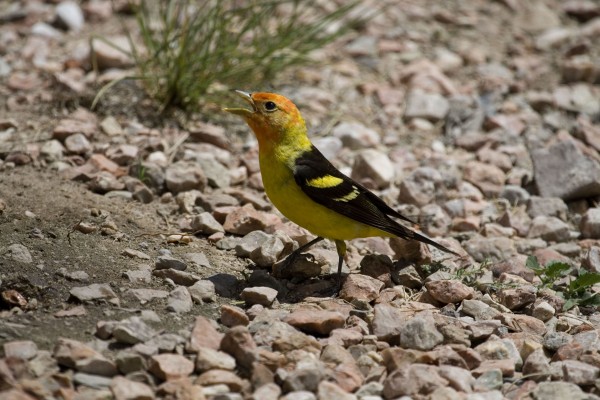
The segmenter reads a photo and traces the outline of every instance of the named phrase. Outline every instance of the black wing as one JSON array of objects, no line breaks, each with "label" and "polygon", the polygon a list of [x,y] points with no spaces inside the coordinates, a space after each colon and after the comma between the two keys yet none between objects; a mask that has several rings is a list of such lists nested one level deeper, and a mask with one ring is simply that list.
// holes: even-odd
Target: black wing
[{"label": "black wing", "polygon": [[[336,212],[352,219],[406,239],[414,239],[434,246],[444,251],[455,254],[454,252],[426,237],[399,224],[389,217],[398,218],[413,223],[410,219],[402,215],[387,205],[384,201],[357,182],[343,174],[328,161],[316,147],[312,146],[311,150],[301,155],[295,162],[294,177],[296,182],[302,190],[306,194],[314,201]],[[332,185],[314,185],[315,180],[332,176],[335,179],[329,179]]]}]

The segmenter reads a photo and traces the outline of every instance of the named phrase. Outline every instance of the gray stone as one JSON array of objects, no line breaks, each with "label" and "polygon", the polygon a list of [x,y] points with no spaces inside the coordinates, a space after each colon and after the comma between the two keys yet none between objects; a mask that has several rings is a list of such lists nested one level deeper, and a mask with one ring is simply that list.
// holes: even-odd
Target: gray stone
[{"label": "gray stone", "polygon": [[328,136],[324,137],[314,138],[312,141],[315,147],[328,159],[334,159],[343,147],[343,144],[340,138],[333,136]]},{"label": "gray stone", "polygon": [[530,199],[530,195],[528,191],[523,188],[519,186],[513,185],[505,185],[500,193],[499,197],[502,198],[507,199],[511,205],[518,205],[527,203]]},{"label": "gray stone", "polygon": [[485,260],[500,261],[516,254],[516,250],[512,239],[504,237],[485,237],[475,236],[463,244],[464,249],[478,262],[482,262]]},{"label": "gray stone", "polygon": [[283,382],[282,386],[284,391],[288,392],[295,391],[305,391],[316,392],[319,384],[325,377],[325,370],[323,364],[317,361],[313,361],[310,365],[304,365],[299,368],[297,368],[288,375]]},{"label": "gray stone", "polygon": [[209,302],[211,303],[216,301],[216,291],[214,283],[208,280],[200,280],[191,285],[187,289],[191,296],[193,301],[202,304],[205,302]]},{"label": "gray stone", "polygon": [[333,128],[332,133],[333,136],[339,138],[345,146],[351,149],[358,149],[370,147],[374,147],[379,144],[381,140],[379,134],[375,131],[358,122],[342,122]]},{"label": "gray stone", "polygon": [[263,242],[260,246],[252,251],[249,256],[252,261],[258,266],[263,268],[272,266],[277,261],[284,250],[285,246],[281,239],[276,236],[270,236],[267,240]]},{"label": "gray stone", "polygon": [[592,197],[600,194],[600,164],[594,159],[584,154],[572,140],[565,140],[556,143],[547,148],[538,148],[531,151],[531,156],[534,167],[535,180],[538,191],[542,197],[558,197],[566,201]]},{"label": "gray stone", "polygon": [[359,152],[355,158],[351,176],[358,181],[365,179],[371,179],[379,189],[388,187],[394,181],[394,166],[387,155],[380,151],[373,149],[366,149]]},{"label": "gray stone", "polygon": [[593,385],[598,378],[600,373],[600,368],[577,360],[564,360],[562,366],[564,380],[580,386],[586,386]]},{"label": "gray stone", "polygon": [[191,296],[187,288],[183,286],[179,286],[169,293],[167,300],[167,310],[172,311],[176,313],[181,314],[191,311],[193,303]]},{"label": "gray stone", "polygon": [[186,271],[187,267],[186,263],[173,257],[169,255],[163,255],[158,257],[155,263],[155,270],[172,269],[180,271]]},{"label": "gray stone", "polygon": [[570,235],[569,226],[564,222],[556,217],[548,216],[538,216],[533,219],[528,235],[529,238],[541,238],[546,241],[553,242],[564,242],[570,240]]},{"label": "gray stone", "polygon": [[76,154],[86,154],[92,150],[92,146],[86,136],[81,133],[76,133],[71,135],[65,139],[65,146],[69,153]]},{"label": "gray stone", "polygon": [[26,360],[33,359],[31,358],[35,357],[38,351],[37,345],[33,341],[27,340],[23,340],[21,341],[16,341],[6,342],[3,344],[4,354],[7,358],[11,357]]},{"label": "gray stone", "polygon": [[82,302],[89,301],[105,299],[110,301],[114,301],[118,299],[117,296],[112,289],[109,284],[93,284],[83,287],[75,287],[70,290],[70,295],[78,300]]},{"label": "gray stone", "polygon": [[596,114],[600,112],[600,97],[596,88],[592,85],[581,83],[575,83],[577,84],[566,85],[557,87],[554,91],[554,99],[557,106],[565,110],[592,115]]},{"label": "gray stone", "polygon": [[563,199],[556,197],[549,197],[531,196],[527,204],[527,209],[528,215],[532,218],[540,216],[551,216],[559,218],[562,220],[566,220],[568,208]]},{"label": "gray stone", "polygon": [[252,252],[257,249],[267,241],[271,236],[261,230],[256,230],[247,234],[242,238],[238,241],[234,248],[236,256],[241,257],[249,257]]},{"label": "gray stone", "polygon": [[77,31],[81,30],[84,24],[84,16],[82,11],[80,7],[76,2],[72,1],[63,1],[56,6],[56,21],[58,25],[72,31]]},{"label": "gray stone", "polygon": [[132,298],[138,301],[142,304],[147,303],[154,299],[158,299],[167,298],[168,292],[164,290],[144,288],[132,288],[125,291],[125,296]]},{"label": "gray stone", "polygon": [[436,170],[429,167],[419,167],[413,171],[406,177],[402,181],[400,185],[400,194],[398,200],[404,203],[413,204],[420,207],[424,206],[433,202],[442,184],[442,175]]},{"label": "gray stone", "polygon": [[203,191],[207,183],[207,179],[203,171],[195,162],[179,161],[167,167],[165,174],[166,185],[169,190],[175,194],[181,192],[196,189]]},{"label": "gray stone", "polygon": [[269,287],[252,287],[250,288],[245,288],[241,293],[241,298],[249,305],[259,304],[264,306],[269,307],[277,297],[278,291]]},{"label": "gray stone", "polygon": [[582,391],[580,387],[572,383],[564,382],[540,382],[533,391],[532,394],[533,399],[538,400],[563,400],[567,399],[572,400],[584,400],[589,399],[588,395]]},{"label": "gray stone", "polygon": [[119,322],[113,329],[113,338],[121,343],[130,344],[134,344],[147,341],[156,335],[156,331],[150,327],[140,318],[134,316]]},{"label": "gray stone", "polygon": [[316,396],[312,392],[303,390],[299,391],[293,391],[288,393],[284,396],[283,396],[278,400],[317,400]]},{"label": "gray stone", "polygon": [[40,154],[46,161],[50,162],[54,161],[61,160],[65,151],[64,147],[57,139],[53,139],[45,142],[40,149]]},{"label": "gray stone", "polygon": [[22,263],[29,264],[33,262],[33,259],[30,252],[29,252],[28,248],[21,244],[15,244],[9,245],[3,255],[10,258],[11,260]]},{"label": "gray stone", "polygon": [[411,289],[418,289],[422,286],[423,282],[418,272],[415,267],[411,265],[398,271],[393,271],[391,276],[393,280],[397,285],[401,285]]},{"label": "gray stone", "polygon": [[116,355],[115,360],[118,368],[121,373],[126,374],[133,372],[146,370],[147,366],[146,363],[146,359],[140,354],[132,351],[126,350],[128,351],[121,351]]},{"label": "gray stone", "polygon": [[439,94],[433,93],[427,93],[417,89],[411,91],[406,100],[406,108],[404,114],[405,119],[418,118],[423,118],[434,122],[445,118],[450,108],[448,100]]},{"label": "gray stone", "polygon": [[533,305],[532,316],[542,321],[546,322],[553,317],[556,311],[547,301],[542,301]]},{"label": "gray stone", "polygon": [[476,391],[481,391],[499,389],[502,385],[503,382],[502,377],[502,371],[499,369],[492,369],[485,372],[477,378],[473,386]]},{"label": "gray stone", "polygon": [[466,314],[471,316],[477,320],[487,320],[494,319],[500,316],[501,314],[499,311],[491,307],[483,302],[479,300],[464,300],[462,303],[462,312]]},{"label": "gray stone", "polygon": [[395,341],[399,338],[402,326],[405,324],[408,319],[407,313],[397,307],[392,306],[391,304],[382,303],[380,304],[376,304],[373,310],[373,320],[371,324],[371,329],[374,335],[380,340],[384,340],[390,342]]},{"label": "gray stone", "polygon": [[213,369],[234,370],[236,366],[236,362],[234,358],[227,353],[206,347],[201,347],[197,350],[196,361],[196,371],[200,373]]},{"label": "gray stone", "polygon": [[600,208],[591,208],[586,211],[581,220],[580,227],[581,233],[584,238],[589,238],[596,239],[600,238]]},{"label": "gray stone", "polygon": [[73,383],[95,389],[101,389],[106,388],[110,386],[112,382],[112,378],[102,376],[89,374],[85,373],[78,372],[73,375]]},{"label": "gray stone", "polygon": [[192,219],[191,224],[192,231],[202,233],[208,235],[219,232],[225,232],[223,226],[215,219],[211,213],[207,212],[203,212]]},{"label": "gray stone", "polygon": [[213,154],[207,153],[196,153],[195,160],[199,165],[207,179],[208,184],[212,187],[217,188],[225,188],[230,186],[231,182],[231,177],[229,169],[219,162]]},{"label": "gray stone", "polygon": [[566,344],[571,343],[573,339],[572,335],[570,335],[564,332],[550,332],[545,335],[543,344],[545,348],[551,351],[556,351],[562,346]]},{"label": "gray stone", "polygon": [[400,345],[405,348],[420,350],[430,350],[439,344],[443,342],[444,338],[442,334],[437,329],[433,321],[433,319],[417,315],[400,327]]}]

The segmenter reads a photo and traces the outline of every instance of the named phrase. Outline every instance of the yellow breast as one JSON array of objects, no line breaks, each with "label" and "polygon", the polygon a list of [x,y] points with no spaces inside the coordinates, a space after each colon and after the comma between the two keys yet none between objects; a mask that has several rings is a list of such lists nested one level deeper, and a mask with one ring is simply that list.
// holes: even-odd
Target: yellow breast
[{"label": "yellow breast", "polygon": [[334,240],[348,240],[361,237],[380,236],[391,236],[385,232],[362,223],[353,220],[327,208],[315,202],[305,194],[295,181],[291,168],[270,155],[261,155],[260,164],[264,187],[268,197],[278,210],[291,221],[303,227],[315,235]]}]

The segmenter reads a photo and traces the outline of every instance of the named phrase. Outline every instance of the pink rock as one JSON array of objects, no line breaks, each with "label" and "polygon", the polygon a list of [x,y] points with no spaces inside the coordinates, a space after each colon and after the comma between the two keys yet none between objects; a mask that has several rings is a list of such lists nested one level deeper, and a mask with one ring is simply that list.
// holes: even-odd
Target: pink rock
[{"label": "pink rock", "polygon": [[133,381],[121,376],[116,376],[112,381],[110,387],[113,394],[116,400],[151,400],[155,398],[153,389],[144,383]]},{"label": "pink rock", "polygon": [[426,287],[430,295],[436,300],[444,304],[460,302],[465,299],[471,299],[474,294],[474,289],[457,280],[439,280],[437,281],[431,281],[426,283]]},{"label": "pink rock", "polygon": [[217,331],[212,322],[208,319],[202,316],[198,316],[195,321],[195,323],[191,333],[187,347],[187,351],[196,352],[203,347],[207,347],[215,350],[219,349],[223,334]]},{"label": "pink rock", "polygon": [[256,230],[263,230],[269,225],[267,220],[263,214],[256,210],[254,208],[251,204],[246,204],[245,206],[234,209],[233,211],[226,216],[223,226],[226,232],[242,235],[249,233]]},{"label": "pink rock", "polygon": [[241,325],[245,326],[249,324],[249,319],[244,310],[238,307],[225,304],[221,306],[221,315],[220,320],[223,325],[230,327]]},{"label": "pink rock", "polygon": [[349,302],[353,300],[372,301],[378,297],[380,291],[384,285],[384,283],[372,277],[360,274],[349,274],[345,280],[339,295],[343,299]]},{"label": "pink rock", "polygon": [[284,318],[283,321],[303,331],[310,333],[314,333],[324,335],[328,335],[333,330],[344,326],[345,319],[342,314],[336,311],[314,310],[298,310],[291,313]]},{"label": "pink rock", "polygon": [[248,382],[243,380],[239,377],[234,372],[222,370],[212,370],[204,373],[199,376],[195,382],[197,384],[204,386],[210,386],[222,384],[227,385],[231,391],[236,392],[241,392],[245,388],[249,386]]},{"label": "pink rock", "polygon": [[151,356],[148,371],[161,380],[171,380],[183,378],[191,374],[194,370],[194,363],[185,357],[178,354],[165,353]]},{"label": "pink rock", "polygon": [[233,356],[236,360],[238,365],[245,368],[249,371],[252,367],[253,363],[258,360],[257,346],[252,337],[245,326],[235,326],[226,333],[221,342],[220,349],[225,352]]}]

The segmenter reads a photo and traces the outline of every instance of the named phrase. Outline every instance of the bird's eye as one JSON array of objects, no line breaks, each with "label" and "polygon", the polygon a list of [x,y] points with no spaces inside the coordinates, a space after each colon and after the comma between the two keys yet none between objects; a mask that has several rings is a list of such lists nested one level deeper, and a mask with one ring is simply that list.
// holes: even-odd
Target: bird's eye
[{"label": "bird's eye", "polygon": [[275,103],[271,101],[267,101],[264,105],[266,111],[275,111],[277,107]]}]

